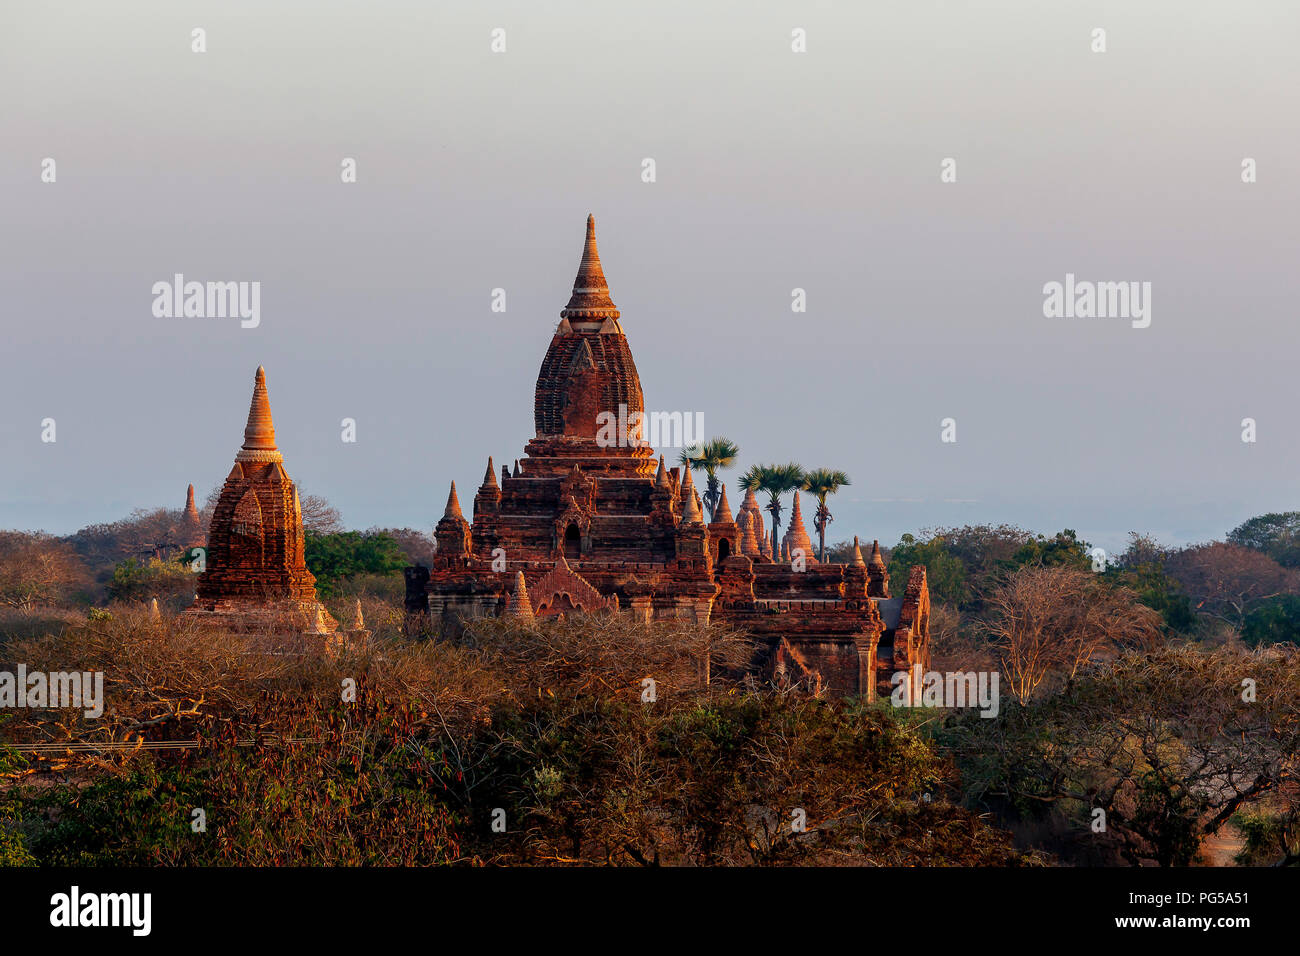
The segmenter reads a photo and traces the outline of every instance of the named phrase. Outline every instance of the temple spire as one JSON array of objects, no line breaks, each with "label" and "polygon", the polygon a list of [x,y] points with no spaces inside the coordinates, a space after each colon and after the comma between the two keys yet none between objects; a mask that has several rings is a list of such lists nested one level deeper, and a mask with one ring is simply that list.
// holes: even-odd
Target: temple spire
[{"label": "temple spire", "polygon": [[265,462],[282,462],[283,459],[276,446],[274,425],[269,404],[264,368],[259,365],[255,377],[254,391],[250,404],[250,410],[244,434],[245,438],[241,451],[236,456],[236,461]]},{"label": "temple spire", "polygon": [[202,522],[195,502],[194,487],[191,483],[187,489],[186,503],[182,515],[178,530],[180,539],[179,543],[187,549],[202,546],[204,542],[204,533],[201,526]]},{"label": "temple spire", "polygon": [[879,547],[878,540],[874,540],[868,564],[868,574],[869,578],[868,591],[869,596],[885,598],[889,598],[889,574]]},{"label": "temple spire", "polygon": [[703,524],[703,517],[698,498],[693,489],[684,488],[682,495],[683,502],[681,524],[686,525]]},{"label": "temple spire", "polygon": [[865,567],[865,563],[860,548],[858,536],[854,537],[852,556],[849,564],[856,567]]},{"label": "temple spire", "polygon": [[610,297],[608,285],[602,269],[596,243],[594,216],[588,215],[584,250],[570,300],[560,314],[563,319],[576,321],[576,328],[583,330],[584,324],[592,328],[598,328],[606,318],[617,319],[620,314]]},{"label": "temple spire", "polygon": [[451,483],[449,495],[444,514],[444,519],[463,519],[463,515],[458,498],[454,479]]},{"label": "temple spire", "polygon": [[800,497],[798,491],[794,491],[793,505],[787,531],[800,530],[804,530],[804,526],[801,512]]},{"label": "temple spire", "polygon": [[713,519],[713,523],[719,525],[730,525],[734,523],[731,513],[729,502],[727,496],[726,487],[724,483],[721,488],[721,494],[718,503],[715,508]]},{"label": "temple spire", "polygon": [[799,491],[795,491],[789,524],[782,543],[782,547],[788,561],[800,549],[808,563],[815,563],[811,541],[804,524],[802,516]]},{"label": "temple spire", "polygon": [[500,490],[496,478],[495,468],[492,456],[489,457],[482,487],[485,490]]},{"label": "temple spire", "polygon": [[688,464],[684,469],[684,475],[681,482],[679,490],[679,500],[684,512],[688,501],[693,503],[694,499],[694,485],[691,473],[691,469]]}]

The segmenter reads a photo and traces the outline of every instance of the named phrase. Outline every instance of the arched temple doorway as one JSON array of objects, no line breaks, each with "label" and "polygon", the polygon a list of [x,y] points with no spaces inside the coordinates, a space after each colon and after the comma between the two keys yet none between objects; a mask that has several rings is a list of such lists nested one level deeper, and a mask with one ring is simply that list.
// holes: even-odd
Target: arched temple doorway
[{"label": "arched temple doorway", "polygon": [[581,557],[581,533],[576,524],[570,523],[567,527],[565,531],[563,543],[563,553],[566,559],[575,559]]}]

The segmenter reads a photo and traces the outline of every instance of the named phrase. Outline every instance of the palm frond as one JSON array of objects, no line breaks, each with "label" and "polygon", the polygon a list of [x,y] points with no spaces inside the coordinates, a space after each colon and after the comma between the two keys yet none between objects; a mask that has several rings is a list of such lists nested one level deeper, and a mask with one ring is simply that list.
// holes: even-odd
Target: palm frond
[{"label": "palm frond", "polygon": [[835,469],[818,468],[805,473],[801,488],[819,497],[837,492],[840,488],[851,484],[849,477],[844,471]]},{"label": "palm frond", "polygon": [[717,436],[704,443],[700,457],[711,464],[714,469],[728,468],[732,466],[739,454],[739,448],[736,443],[723,436]]},{"label": "palm frond", "polygon": [[752,489],[764,491],[771,496],[776,497],[802,487],[804,479],[804,471],[801,466],[795,463],[788,463],[783,465],[765,464],[752,466],[740,480],[741,487],[746,490]]}]

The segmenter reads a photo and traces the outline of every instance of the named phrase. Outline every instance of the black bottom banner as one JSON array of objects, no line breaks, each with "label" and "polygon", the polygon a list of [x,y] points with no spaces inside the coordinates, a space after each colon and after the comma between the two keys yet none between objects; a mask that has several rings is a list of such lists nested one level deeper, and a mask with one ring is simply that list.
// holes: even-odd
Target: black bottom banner
[{"label": "black bottom banner", "polygon": [[1085,941],[1136,938],[1146,945],[1201,936],[1223,946],[1277,935],[1293,928],[1299,869],[717,869],[515,869],[447,868],[425,869],[0,870],[0,909],[9,941],[76,936],[82,945],[112,939],[127,944],[325,943],[372,943],[436,931],[435,939],[456,932],[490,945],[551,943],[568,947],[586,939],[605,948],[619,940],[635,946],[715,936],[729,945],[750,940],[769,948],[782,942],[863,936],[883,942],[898,933],[915,945],[998,938],[1011,931],[1022,939]]}]

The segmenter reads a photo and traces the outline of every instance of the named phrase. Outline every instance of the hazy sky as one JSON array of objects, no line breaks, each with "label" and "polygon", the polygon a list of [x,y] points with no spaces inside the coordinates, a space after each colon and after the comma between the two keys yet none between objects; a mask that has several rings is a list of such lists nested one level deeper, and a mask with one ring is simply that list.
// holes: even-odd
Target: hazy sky
[{"label": "hazy sky", "polygon": [[[432,526],[455,477],[467,502],[490,454],[513,461],[531,434],[534,379],[578,266],[586,214],[595,213],[603,265],[641,374],[648,409],[703,411],[707,431],[736,439],[748,464],[784,460],[843,468],[854,480],[833,502],[832,541],[857,534],[886,543],[925,526],[1004,521],[1045,532],[1067,527],[1113,551],[1136,529],[1175,543],[1212,538],[1258,512],[1300,509],[1300,423],[1297,419],[1297,254],[1300,250],[1300,6],[1293,2],[708,3],[168,2],[0,3],[0,303],[0,526],[65,532],[142,507],[180,506],[189,481],[204,495],[225,478],[240,442],[256,365],[265,364],[280,448],[302,489],[331,499],[351,526]],[[261,325],[245,330],[235,318],[155,318],[151,286],[179,272],[189,279],[261,282]],[[1043,286],[1070,273],[1082,280],[1151,282],[1151,327],[1137,330],[1125,318],[1044,318]],[[343,158],[356,158],[358,183],[339,181]],[[357,443],[340,441],[342,418],[357,420]],[[1258,442],[1240,441],[1244,417],[1257,419]],[[957,420],[957,443],[940,442],[944,417]],[[791,52],[792,29],[807,30],[807,53]],[[807,312],[791,312],[793,288],[807,289]],[[957,182],[939,181],[944,158],[957,160]],[[206,29],[207,53],[191,52],[193,28]],[[57,442],[41,442],[42,419],[56,419]],[[507,290],[507,312],[490,311],[495,287]],[[1241,182],[1245,157],[1256,159],[1258,182]],[[506,29],[506,53],[490,52],[495,27]],[[41,182],[43,158],[56,160],[57,182]],[[643,158],[656,160],[657,182],[641,181]],[[1106,29],[1106,53],[1091,52],[1095,27]]]}]

